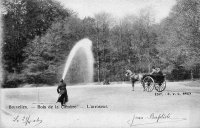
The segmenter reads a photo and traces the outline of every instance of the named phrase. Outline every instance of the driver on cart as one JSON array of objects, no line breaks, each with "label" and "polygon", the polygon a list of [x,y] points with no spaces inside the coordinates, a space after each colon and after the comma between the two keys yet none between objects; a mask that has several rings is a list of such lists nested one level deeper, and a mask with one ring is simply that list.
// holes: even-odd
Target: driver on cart
[{"label": "driver on cart", "polygon": [[149,74],[160,83],[162,83],[162,81],[164,78],[162,71],[161,72],[160,68],[155,68],[153,65],[152,70],[153,71]]},{"label": "driver on cart", "polygon": [[152,69],[152,73],[151,71],[150,75],[156,75],[157,73],[157,71],[155,67],[153,65]]},{"label": "driver on cart", "polygon": [[152,69],[152,73],[151,71],[150,75],[157,76],[163,76],[163,74],[161,70],[159,69],[161,68],[155,68],[153,65]]}]

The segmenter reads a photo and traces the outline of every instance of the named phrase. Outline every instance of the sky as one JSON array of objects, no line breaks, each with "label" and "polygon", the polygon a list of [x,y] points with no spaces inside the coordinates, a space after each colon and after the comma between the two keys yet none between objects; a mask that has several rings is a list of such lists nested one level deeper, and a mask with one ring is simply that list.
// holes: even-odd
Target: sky
[{"label": "sky", "polygon": [[111,14],[116,18],[122,18],[127,15],[137,15],[141,9],[150,8],[153,10],[156,22],[160,22],[163,18],[167,17],[172,7],[176,4],[176,0],[58,0],[56,1],[60,1],[63,6],[64,4],[64,7],[71,9],[76,12],[81,19],[88,16],[92,17],[96,14],[102,12],[110,13]]}]

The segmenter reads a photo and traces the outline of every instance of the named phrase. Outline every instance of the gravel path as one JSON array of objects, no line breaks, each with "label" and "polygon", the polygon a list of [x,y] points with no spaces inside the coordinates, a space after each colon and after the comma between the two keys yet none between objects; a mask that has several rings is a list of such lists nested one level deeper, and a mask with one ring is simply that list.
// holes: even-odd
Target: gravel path
[{"label": "gravel path", "polygon": [[[154,128],[163,127],[200,127],[200,88],[196,87],[184,86],[185,82],[167,82],[167,89],[161,93],[155,91],[151,92],[143,92],[142,88],[140,84],[136,84],[135,91],[131,91],[131,84],[127,84],[101,85],[90,85],[68,86],[69,103],[67,103],[67,107],[61,109],[60,104],[56,103],[57,97],[56,87],[25,88],[11,89],[2,89],[1,92],[2,96],[1,101],[1,121],[2,127],[16,128],[29,127],[39,127],[44,128],[48,127],[50,128],[61,127],[65,128],[72,127],[117,127],[121,128],[140,127],[156,127]],[[24,116],[27,120],[23,120]]]}]

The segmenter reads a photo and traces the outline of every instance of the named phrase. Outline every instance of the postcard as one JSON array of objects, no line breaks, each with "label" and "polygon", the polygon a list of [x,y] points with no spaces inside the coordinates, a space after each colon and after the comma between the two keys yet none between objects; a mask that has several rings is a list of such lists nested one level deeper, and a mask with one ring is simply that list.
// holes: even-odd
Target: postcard
[{"label": "postcard", "polygon": [[150,128],[200,128],[200,110],[200,26],[199,22],[200,18],[200,2],[197,0],[184,0],[180,1],[172,0],[2,0],[1,5],[1,53],[0,78],[1,86],[0,101],[1,109],[0,114],[0,128],[137,128],[141,127]]}]

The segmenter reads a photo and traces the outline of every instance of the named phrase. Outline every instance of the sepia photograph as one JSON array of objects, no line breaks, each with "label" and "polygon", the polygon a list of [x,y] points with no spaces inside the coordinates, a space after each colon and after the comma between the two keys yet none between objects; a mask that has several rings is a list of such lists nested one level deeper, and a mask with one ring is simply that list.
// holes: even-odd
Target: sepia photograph
[{"label": "sepia photograph", "polygon": [[1,0],[0,31],[0,114],[0,128],[141,128],[200,128],[200,11],[200,0]]}]

